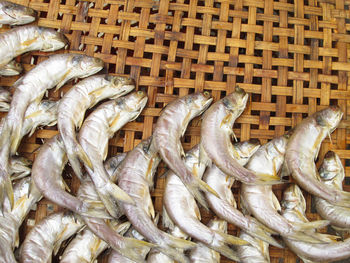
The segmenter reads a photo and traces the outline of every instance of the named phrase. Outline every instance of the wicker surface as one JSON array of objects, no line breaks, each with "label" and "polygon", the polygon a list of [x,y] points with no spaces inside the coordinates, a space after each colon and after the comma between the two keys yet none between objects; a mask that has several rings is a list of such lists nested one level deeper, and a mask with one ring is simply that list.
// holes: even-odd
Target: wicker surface
[{"label": "wicker surface", "polygon": [[[349,0],[282,0],[278,1],[244,0],[228,1],[170,0],[98,0],[87,2],[72,0],[18,0],[14,2],[27,5],[39,11],[38,25],[59,29],[66,34],[71,43],[69,52],[82,53],[101,58],[106,62],[106,68],[109,73],[130,74],[137,81],[138,89],[147,90],[149,98],[148,106],[139,119],[125,126],[122,132],[110,141],[109,155],[130,150],[142,139],[151,135],[153,126],[162,107],[178,96],[182,96],[197,90],[209,90],[216,101],[238,85],[252,95],[247,108],[235,126],[235,134],[242,140],[257,138],[263,143],[274,137],[282,134],[305,117],[327,105],[337,104],[345,111],[344,119],[338,129],[332,135],[332,145],[329,139],[325,140],[320,152],[321,158],[328,149],[335,150],[347,166],[346,173],[350,177],[350,163],[345,162],[350,156],[348,145],[350,140],[348,119],[350,92],[348,85],[350,66],[348,62],[350,39]],[[57,127],[36,131],[32,137],[24,139],[19,151],[30,159],[35,159],[35,151],[43,141],[56,133]],[[59,211],[58,207],[42,200],[21,229],[22,239],[32,224],[53,211]],[[184,148],[188,149],[199,142],[200,123],[199,118],[192,122],[184,137]],[[288,250],[271,248],[271,262],[297,262],[295,255]],[[19,57],[27,70],[46,58],[47,54],[37,52]],[[156,210],[161,213],[164,179],[158,177],[153,195]],[[77,190],[79,183],[77,178],[68,176],[71,172],[68,167],[65,177],[73,192]],[[319,218],[312,209],[311,198],[307,195],[307,214],[310,220]],[[56,100],[71,87],[70,83],[57,92],[50,91],[48,96]],[[0,85],[10,86],[17,78],[0,78]],[[279,199],[285,186],[279,186],[274,189]],[[204,223],[213,215],[203,211]],[[237,234],[237,229],[230,224],[230,233]],[[238,194],[238,184],[233,190]],[[0,31],[8,30],[5,25]],[[105,262],[105,256],[98,262]],[[350,186],[345,186],[346,190],[350,191]],[[165,170],[160,168],[160,174]]]}]

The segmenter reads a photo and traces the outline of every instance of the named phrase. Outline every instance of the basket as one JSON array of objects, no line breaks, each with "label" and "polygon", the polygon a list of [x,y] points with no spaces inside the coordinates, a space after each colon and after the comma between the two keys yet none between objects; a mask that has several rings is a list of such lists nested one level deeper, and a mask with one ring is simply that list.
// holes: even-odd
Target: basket
[{"label": "basket", "polygon": [[[241,140],[256,138],[263,143],[282,134],[310,114],[329,105],[338,104],[345,114],[340,126],[332,135],[332,142],[326,138],[320,151],[318,164],[328,150],[332,149],[340,156],[346,168],[346,175],[350,177],[349,122],[347,114],[350,110],[350,93],[348,79],[350,68],[349,58],[350,52],[350,13],[348,0],[267,0],[263,1],[247,0],[103,0],[88,1],[67,0],[11,0],[31,7],[39,12],[38,25],[59,29],[70,39],[69,52],[85,54],[103,59],[106,63],[106,73],[131,75],[137,82],[137,89],[147,91],[149,99],[147,108],[137,120],[126,125],[109,143],[109,156],[125,151],[129,151],[143,139],[151,135],[153,127],[162,108],[176,98],[196,91],[208,90],[216,101],[229,93],[238,85],[250,94],[250,100],[246,109],[234,126],[235,135]],[[43,141],[57,133],[57,126],[36,131],[32,136],[23,138],[19,153],[33,160],[37,149]],[[44,199],[37,206],[35,211],[31,211],[21,229],[21,241],[34,224],[50,213],[62,209]],[[197,144],[200,138],[200,117],[192,121],[183,139],[185,151]],[[297,257],[289,250],[270,247],[271,263],[298,263]],[[156,211],[161,213],[164,181],[160,176],[166,169],[161,164],[152,195]],[[24,64],[26,71],[47,58],[48,53],[34,52],[17,58]],[[79,182],[68,167],[63,175],[74,194],[78,190]],[[305,193],[307,204],[307,215],[310,220],[320,219],[313,208],[311,196]],[[70,82],[57,92],[51,91],[47,94],[50,99],[57,100],[74,84]],[[0,81],[1,86],[11,86],[17,77],[2,77]],[[280,198],[286,185],[274,186],[275,194]],[[215,215],[202,210],[203,223]],[[238,234],[240,230],[229,224],[229,233]],[[350,180],[346,177],[344,189],[350,192]],[[240,186],[236,184],[233,189],[237,198]],[[99,262],[106,262],[106,253],[99,257]],[[0,32],[6,31],[9,27],[3,26]],[[232,262],[223,257],[221,262]]]}]

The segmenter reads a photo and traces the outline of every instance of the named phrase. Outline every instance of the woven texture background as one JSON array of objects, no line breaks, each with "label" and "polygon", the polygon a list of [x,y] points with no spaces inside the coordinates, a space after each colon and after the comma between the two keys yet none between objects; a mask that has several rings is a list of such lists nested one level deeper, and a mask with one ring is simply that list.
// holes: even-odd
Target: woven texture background
[{"label": "woven texture background", "polygon": [[[70,39],[69,52],[82,53],[103,59],[106,63],[106,73],[131,75],[136,81],[139,89],[147,91],[149,98],[148,107],[137,120],[126,125],[120,133],[110,140],[109,155],[131,150],[140,140],[152,134],[152,129],[162,107],[176,98],[198,90],[209,90],[217,101],[239,85],[251,95],[245,111],[235,124],[234,131],[240,141],[255,137],[263,143],[282,134],[310,114],[328,105],[338,104],[345,113],[341,125],[332,135],[332,142],[326,138],[321,149],[319,162],[330,148],[340,155],[346,166],[346,173],[350,178],[350,164],[345,161],[350,158],[349,143],[350,139],[348,113],[350,109],[350,93],[348,79],[349,74],[350,20],[349,0],[237,0],[233,1],[195,0],[98,0],[86,2],[71,0],[16,0],[15,2],[30,6],[39,12],[38,25],[59,29]],[[19,152],[32,160],[35,158],[35,151],[43,141],[57,133],[57,126],[36,131],[33,136],[24,138]],[[43,199],[21,229],[21,240],[34,223],[60,208]],[[184,148],[188,149],[198,143],[200,138],[200,118],[192,122],[184,137]],[[298,262],[296,256],[288,250],[270,248],[271,263],[281,263]],[[18,60],[24,64],[26,71],[47,58],[47,53],[35,52],[21,56]],[[153,196],[155,208],[161,213],[164,179],[158,176]],[[72,172],[68,167],[64,175],[74,194],[78,190],[78,178],[69,176]],[[74,84],[70,83],[57,92],[50,91],[47,96],[56,101]],[[307,215],[311,221],[319,218],[313,209],[311,197],[307,195]],[[11,86],[16,78],[5,77],[0,79],[0,85]],[[274,191],[280,199],[284,186],[276,186]],[[213,214],[203,211],[203,221],[207,222]],[[238,234],[237,229],[230,224],[229,233]],[[237,198],[239,189],[238,183],[234,188]],[[98,262],[107,262],[104,254]],[[159,176],[164,172],[164,166],[159,169]],[[4,26],[0,32],[7,31],[8,27]],[[223,258],[221,262],[232,262]],[[344,188],[350,192],[350,185]]]}]

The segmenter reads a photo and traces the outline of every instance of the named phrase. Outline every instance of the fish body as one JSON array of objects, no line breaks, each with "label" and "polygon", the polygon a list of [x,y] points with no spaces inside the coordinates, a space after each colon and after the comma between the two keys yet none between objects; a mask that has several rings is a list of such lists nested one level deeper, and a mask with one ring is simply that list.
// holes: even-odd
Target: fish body
[{"label": "fish body", "polygon": [[207,92],[204,93],[198,92],[177,99],[166,106],[158,119],[153,134],[155,146],[158,150],[161,157],[167,165],[181,180],[186,186],[194,197],[205,207],[207,207],[207,205],[204,197],[199,190],[206,192],[212,190],[206,184],[191,173],[186,166],[183,159],[184,153],[180,140],[184,134],[190,121],[204,112],[213,100]]},{"label": "fish body", "polygon": [[[243,214],[238,210],[231,188],[235,178],[229,176],[224,173],[213,163],[210,168],[208,167],[204,175],[204,181],[217,192],[220,198],[210,194],[205,195],[211,209],[216,215],[230,223],[231,223],[254,236],[266,241],[276,246],[280,246],[268,233],[263,225],[253,218]],[[247,141],[233,144],[234,156],[238,163],[243,166],[248,162],[250,157],[259,149],[260,145],[259,141],[255,140]]]},{"label": "fish body", "polygon": [[[321,166],[319,170],[319,175],[321,179],[328,187],[343,191],[342,183],[345,177],[345,173],[344,168],[339,157],[336,153],[330,151],[326,154]],[[336,228],[346,229],[346,230],[350,229],[350,208],[346,207],[337,206],[319,197],[315,197],[315,202],[317,213],[323,218],[330,221],[332,226]]]},{"label": "fish body", "polygon": [[12,97],[11,93],[8,89],[1,87],[0,88],[0,111],[3,112],[7,112],[9,110],[11,98]]},{"label": "fish body", "polygon": [[[319,243],[321,241],[308,235],[303,232],[313,226],[298,224],[292,224],[278,213],[281,209],[279,201],[272,191],[272,187],[267,185],[249,185],[243,184],[241,191],[241,200],[243,205],[246,210],[262,223],[269,228],[283,236],[288,236],[295,239],[304,240],[315,243]],[[267,174],[276,175],[279,171],[283,164],[288,141],[289,135],[283,135],[272,140],[261,147],[259,149],[251,158],[246,166],[246,167],[254,172],[259,171]],[[313,227],[320,227],[328,224],[330,222],[324,221],[317,221],[321,224]]]},{"label": "fish body", "polygon": [[[84,229],[82,232],[78,233],[76,237],[71,241],[60,258],[60,263],[93,263],[101,253],[109,247],[109,245],[98,237],[89,229]],[[130,226],[130,222],[121,223],[115,220],[109,223],[109,224],[113,230],[122,235]]]},{"label": "fish body", "polygon": [[234,135],[232,128],[236,120],[241,114],[245,108],[248,100],[248,94],[242,89],[237,87],[235,91],[212,105],[204,114],[201,129],[201,159],[204,154],[221,170],[226,174],[246,184],[264,184],[275,183],[279,178],[271,177],[258,173],[254,173],[248,170],[238,163],[234,156],[235,152],[231,140]]},{"label": "fish body", "polygon": [[133,199],[110,180],[109,176],[103,165],[103,161],[106,159],[108,151],[108,141],[114,134],[118,130],[128,122],[136,119],[139,115],[145,106],[147,101],[147,97],[145,93],[141,91],[138,91],[112,101],[105,102],[90,114],[83,124],[79,134],[79,142],[86,154],[92,162],[93,170],[91,170],[86,164],[85,167],[93,182],[96,190],[109,213],[115,218],[119,218],[118,211],[119,209],[116,203],[118,201],[130,203],[134,203]]},{"label": "fish body", "polygon": [[331,106],[329,107],[317,112],[305,119],[299,124],[296,126],[288,144],[285,159],[285,163],[284,172],[292,175],[292,176],[299,186],[313,195],[321,198],[331,203],[339,206],[350,207],[350,193],[333,188],[328,186],[319,180],[319,177],[315,163],[321,144],[325,137],[334,131],[342,119],[343,114],[341,110],[338,106]]},{"label": "fish body", "polygon": [[53,29],[49,28],[40,27],[33,25],[26,25],[28,26],[17,27],[1,34],[0,35],[0,44],[2,48],[0,50],[0,68],[4,67],[9,63],[16,57],[24,53],[36,50],[41,51],[48,52],[58,50],[64,47],[68,44],[67,40],[63,34]]},{"label": "fish body", "polygon": [[86,110],[92,107],[101,101],[108,98],[115,99],[128,93],[135,88],[133,79],[121,76],[97,75],[96,76],[92,76],[81,81],[69,90],[60,101],[58,112],[58,130],[59,130],[66,149],[69,161],[76,175],[81,179],[82,175],[78,158],[91,168],[91,160],[88,158],[78,142],[76,136],[76,130],[79,130],[82,124]]},{"label": "fish body", "polygon": [[[163,202],[167,216],[170,218],[174,225],[180,228],[183,232],[214,250],[219,252],[232,260],[237,260],[236,253],[227,245],[238,245],[246,243],[235,237],[231,236],[219,231],[212,230],[202,223],[200,221],[201,217],[200,212],[195,200],[179,178],[170,170],[167,175]],[[186,164],[189,170],[201,178],[205,170],[205,165],[199,161],[199,144],[186,154]]]},{"label": "fish body", "polygon": [[241,230],[240,237],[241,238],[249,242],[249,244],[238,247],[237,252],[238,250],[238,254],[240,261],[238,262],[247,263],[270,263],[269,248],[269,244],[259,239],[248,234]]},{"label": "fish body", "polygon": [[156,169],[161,159],[152,143],[152,136],[139,144],[131,151],[127,155],[123,162],[118,169],[118,185],[134,199],[136,205],[121,203],[120,205],[123,211],[133,226],[135,230],[141,234],[147,240],[157,245],[157,249],[175,259],[179,262],[189,262],[183,254],[176,250],[176,248],[182,248],[186,249],[191,248],[195,245],[191,242],[176,238],[158,229],[154,222],[155,213],[150,193],[150,189],[153,188],[153,180]]},{"label": "fish body", "polygon": [[20,248],[20,263],[27,263],[31,262],[36,263],[47,263],[51,262],[52,254],[57,254],[62,242],[69,238],[81,229],[84,225],[81,219],[73,214],[72,212],[58,212],[60,213],[55,213],[48,216],[35,225],[27,235]]},{"label": "fish body", "polygon": [[12,60],[1,68],[0,69],[0,76],[15,76],[20,74],[23,70],[23,66],[19,63],[14,60]]},{"label": "fish body", "polygon": [[36,19],[36,15],[37,15],[36,11],[31,8],[21,5],[17,4],[7,1],[0,1],[0,24],[17,25],[22,25],[27,24],[32,22]]},{"label": "fish body", "polygon": [[[283,238],[287,246],[305,262],[309,263],[316,262],[321,263],[332,262],[350,258],[350,238],[343,241],[336,241],[336,237],[325,234],[318,233],[314,233],[314,235],[318,235],[322,239],[328,241],[326,244],[313,244],[306,242],[292,240],[287,237]],[[293,184],[285,190],[282,204],[283,204],[282,216],[293,224],[298,223],[306,223],[308,220],[305,214],[306,206],[306,202],[300,189],[297,185]]]}]

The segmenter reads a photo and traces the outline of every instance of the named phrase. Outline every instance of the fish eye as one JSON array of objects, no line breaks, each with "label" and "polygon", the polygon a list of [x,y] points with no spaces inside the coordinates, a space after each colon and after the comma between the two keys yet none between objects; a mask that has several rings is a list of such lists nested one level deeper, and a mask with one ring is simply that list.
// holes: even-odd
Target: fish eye
[{"label": "fish eye", "polygon": [[203,93],[205,97],[209,98],[210,97],[210,93],[208,91],[204,91],[204,93]]},{"label": "fish eye", "polygon": [[144,95],[144,92],[140,90],[136,93],[139,95]]}]

